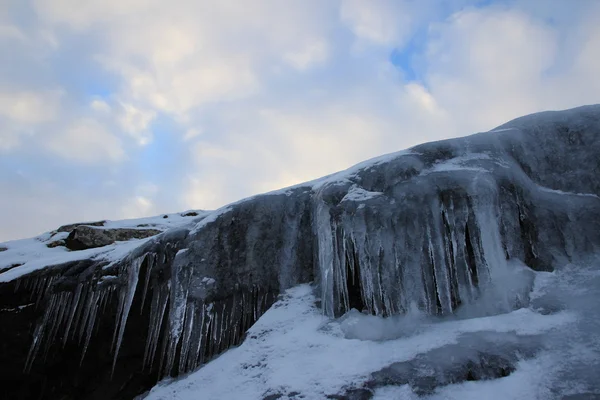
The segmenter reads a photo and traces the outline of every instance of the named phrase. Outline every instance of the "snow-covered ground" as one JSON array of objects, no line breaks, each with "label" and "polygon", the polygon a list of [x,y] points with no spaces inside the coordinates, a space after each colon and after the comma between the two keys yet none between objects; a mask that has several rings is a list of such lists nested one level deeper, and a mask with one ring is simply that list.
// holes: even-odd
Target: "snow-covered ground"
[{"label": "snow-covered ground", "polygon": [[[289,289],[270,310],[265,313],[249,331],[246,340],[238,347],[230,350],[190,375],[171,382],[163,381],[149,393],[147,400],[163,400],[262,399],[271,395],[284,399],[322,399],[362,385],[375,372],[393,363],[414,359],[417,355],[456,343],[467,335],[485,336],[492,332],[508,339],[516,335],[537,338],[541,349],[534,357],[519,361],[515,372],[507,377],[492,380],[466,382],[440,387],[427,399],[560,399],[570,395],[587,393],[591,398],[600,397],[600,293],[600,262],[596,260],[588,265],[571,265],[553,273],[537,273],[529,307],[498,315],[475,318],[434,319],[415,312],[408,315],[385,319],[361,314],[355,310],[336,320],[326,318],[317,306],[313,288],[306,284]],[[408,385],[379,387],[375,390],[374,399],[412,399],[419,398]]]},{"label": "snow-covered ground", "polygon": [[[49,244],[66,239],[69,233],[53,231],[44,233],[32,238],[17,240],[0,243],[0,282],[7,282],[39,269],[68,262],[87,259],[104,259],[110,261],[120,260],[136,248],[152,238],[140,239],[134,239],[102,247],[78,251],[70,251],[65,246],[48,247]],[[162,231],[172,228],[185,226],[209,214],[210,212],[198,210],[172,214],[163,214],[153,217],[114,221],[105,221],[102,229],[132,228],[137,229],[152,229]]]}]

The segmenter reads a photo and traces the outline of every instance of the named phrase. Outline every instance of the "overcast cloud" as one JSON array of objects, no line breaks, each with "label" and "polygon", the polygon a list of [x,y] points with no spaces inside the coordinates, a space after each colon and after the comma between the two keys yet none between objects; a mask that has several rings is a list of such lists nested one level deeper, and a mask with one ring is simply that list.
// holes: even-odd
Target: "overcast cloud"
[{"label": "overcast cloud", "polygon": [[209,210],[250,195],[302,182],[345,168],[370,157],[430,141],[488,130],[514,117],[533,112],[596,103],[600,92],[600,2],[593,0],[454,1],[432,0],[315,0],[293,1],[265,0],[0,0],[0,241],[31,236],[69,222],[99,219],[118,219],[201,208]]}]

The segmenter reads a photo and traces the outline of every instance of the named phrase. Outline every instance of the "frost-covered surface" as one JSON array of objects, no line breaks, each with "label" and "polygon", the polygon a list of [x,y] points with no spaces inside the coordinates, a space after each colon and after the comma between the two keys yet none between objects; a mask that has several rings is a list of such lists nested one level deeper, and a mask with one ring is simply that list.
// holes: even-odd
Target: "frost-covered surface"
[{"label": "frost-covered surface", "polygon": [[[90,259],[99,260],[105,260],[111,262],[121,260],[136,248],[152,239],[134,239],[124,242],[118,242],[104,247],[72,252],[63,246],[47,247],[51,243],[66,239],[69,233],[53,231],[45,233],[33,238],[17,240],[0,243],[0,247],[7,249],[0,254],[0,282],[7,282],[47,266],[58,265],[73,261]],[[200,210],[172,214],[164,214],[154,217],[104,222],[102,229],[120,229],[124,228],[139,229],[154,229],[163,231],[188,225],[194,221],[210,213]],[[198,215],[184,216],[193,212]]]},{"label": "frost-covered surface", "polygon": [[[346,390],[359,387],[369,380],[370,374],[395,362],[410,360],[433,349],[457,343],[464,334],[486,335],[492,332],[503,334],[508,338],[513,334],[535,338],[542,348],[534,357],[520,361],[515,372],[507,377],[495,380],[462,383],[439,388],[429,399],[559,399],[571,394],[594,393],[600,397],[600,384],[596,379],[600,369],[599,299],[600,291],[600,261],[596,260],[591,266],[573,265],[554,273],[537,272],[532,306],[496,316],[456,319],[434,319],[417,313],[402,317],[384,318],[364,315],[354,311],[336,321],[325,317],[316,306],[312,288],[306,284],[289,290],[249,331],[246,341],[185,378],[160,384],[152,390],[147,399],[161,400],[224,399],[262,399],[271,394],[281,394],[283,398],[323,399],[328,395],[343,394]],[[374,399],[417,399],[409,386],[393,387],[386,386],[374,390]],[[543,301],[562,307],[552,313],[542,312]],[[550,295],[554,296],[551,301],[543,298]]]}]

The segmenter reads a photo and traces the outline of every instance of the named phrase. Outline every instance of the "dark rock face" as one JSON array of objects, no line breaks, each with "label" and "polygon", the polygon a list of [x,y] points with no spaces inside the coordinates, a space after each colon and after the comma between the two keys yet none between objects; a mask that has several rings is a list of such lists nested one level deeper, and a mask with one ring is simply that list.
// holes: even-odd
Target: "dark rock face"
[{"label": "dark rock face", "polygon": [[436,388],[452,384],[468,381],[490,380],[505,377],[515,371],[515,366],[518,360],[534,357],[540,346],[535,342],[535,338],[514,336],[512,341],[506,342],[500,335],[490,333],[487,341],[475,335],[465,335],[460,339],[458,344],[442,347],[421,355],[410,361],[395,363],[383,369],[372,374],[371,378],[365,385],[371,389],[391,385],[395,386],[410,385],[413,391],[419,395],[428,395],[433,393]]},{"label": "dark rock face", "polygon": [[341,395],[328,395],[327,397],[328,399],[343,400],[369,400],[373,397],[373,393],[370,389],[364,388],[355,388],[347,391]]},{"label": "dark rock face", "polygon": [[106,246],[119,241],[125,241],[133,239],[141,239],[157,235],[162,232],[160,230],[150,229],[133,229],[129,228],[113,229],[106,229],[98,228],[86,225],[78,225],[73,228],[65,241],[65,246],[71,250],[82,250]]},{"label": "dark rock face", "polygon": [[[418,146],[405,153],[385,157],[319,181],[241,201],[198,219],[187,228],[165,231],[117,261],[99,258],[54,266],[0,286],[2,305],[0,342],[7,347],[0,360],[4,373],[0,375],[7,398],[60,398],[64,399],[129,398],[150,388],[160,377],[188,372],[243,339],[245,331],[271,305],[277,293],[296,284],[314,281],[320,291],[323,311],[330,316],[342,314],[353,307],[381,316],[403,313],[413,304],[429,314],[448,315],[476,302],[501,283],[509,262],[518,260],[537,270],[548,270],[597,250],[600,245],[600,106],[592,106],[568,111],[530,116],[507,123],[502,130]],[[510,373],[514,359],[479,349],[457,363],[454,374],[437,381],[422,375],[419,382],[410,381],[416,365],[401,363],[373,376],[374,387],[387,379],[409,383],[424,393],[434,387],[461,380],[501,376]],[[95,247],[151,233],[145,230],[96,229],[88,225],[71,226],[67,246],[75,250]],[[526,290],[506,294],[506,311],[528,302]],[[431,365],[433,358],[416,361]]]}]

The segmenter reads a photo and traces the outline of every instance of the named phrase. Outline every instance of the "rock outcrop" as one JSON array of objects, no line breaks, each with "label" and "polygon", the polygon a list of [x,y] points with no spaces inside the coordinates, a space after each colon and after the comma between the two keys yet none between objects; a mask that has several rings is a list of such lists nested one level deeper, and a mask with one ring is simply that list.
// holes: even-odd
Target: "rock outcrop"
[{"label": "rock outcrop", "polygon": [[107,221],[103,220],[104,221],[87,222],[77,223],[65,225],[62,226],[57,229],[57,232],[64,232],[69,233],[73,231],[76,228],[80,226],[91,226],[100,227],[105,225]]},{"label": "rock outcrop", "polygon": [[[476,303],[510,271],[510,263],[518,260],[537,270],[549,270],[597,250],[600,245],[600,106],[590,106],[562,112],[537,114],[514,120],[490,132],[417,146],[407,151],[378,158],[323,179],[241,201],[206,215],[195,216],[191,224],[164,232],[114,260],[102,256],[55,265],[18,277],[16,268],[11,280],[0,285],[5,310],[0,314],[1,338],[4,349],[1,375],[10,396],[21,398],[128,398],[151,387],[160,377],[188,372],[243,339],[245,331],[272,304],[278,292],[300,283],[314,282],[319,291],[324,314],[334,317],[354,308],[377,315],[396,315],[416,306],[429,314],[446,315],[458,312],[466,305]],[[100,228],[77,226],[69,235],[72,248],[101,245],[118,236]],[[505,293],[502,305],[507,311],[527,302],[527,290]]]},{"label": "rock outcrop", "polygon": [[142,239],[157,235],[162,231],[154,229],[134,229],[130,228],[110,229],[105,229],[87,225],[78,225],[71,230],[64,243],[67,248],[71,250],[82,250],[101,247],[109,245],[119,241],[125,241],[133,239]]}]

